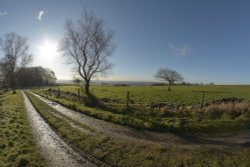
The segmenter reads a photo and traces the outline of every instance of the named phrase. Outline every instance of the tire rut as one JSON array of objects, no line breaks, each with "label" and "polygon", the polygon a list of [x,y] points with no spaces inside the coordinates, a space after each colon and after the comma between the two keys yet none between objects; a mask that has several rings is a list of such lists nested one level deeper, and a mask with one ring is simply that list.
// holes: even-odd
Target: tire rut
[{"label": "tire rut", "polygon": [[49,166],[56,167],[82,167],[86,166],[89,167],[93,167],[97,166],[97,165],[87,159],[83,158],[80,154],[76,152],[59,137],[51,128],[40,115],[33,106],[28,98],[24,92],[22,92],[25,105],[29,122],[31,126],[33,134],[37,142],[39,148],[47,161]]}]

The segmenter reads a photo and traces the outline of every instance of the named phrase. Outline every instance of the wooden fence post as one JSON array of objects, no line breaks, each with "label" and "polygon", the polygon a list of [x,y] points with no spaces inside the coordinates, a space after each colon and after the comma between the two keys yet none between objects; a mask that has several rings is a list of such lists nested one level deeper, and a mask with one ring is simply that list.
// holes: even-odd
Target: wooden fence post
[{"label": "wooden fence post", "polygon": [[79,101],[80,101],[80,89],[78,87],[78,92],[77,93]]},{"label": "wooden fence post", "polygon": [[128,90],[127,94],[126,99],[127,97],[127,104],[126,102],[127,109],[129,109],[129,105],[130,97],[130,92]]},{"label": "wooden fence post", "polygon": [[204,106],[204,93],[201,93],[200,106],[201,111],[202,110]]},{"label": "wooden fence post", "polygon": [[58,88],[57,97],[61,96],[60,95],[60,88]]}]

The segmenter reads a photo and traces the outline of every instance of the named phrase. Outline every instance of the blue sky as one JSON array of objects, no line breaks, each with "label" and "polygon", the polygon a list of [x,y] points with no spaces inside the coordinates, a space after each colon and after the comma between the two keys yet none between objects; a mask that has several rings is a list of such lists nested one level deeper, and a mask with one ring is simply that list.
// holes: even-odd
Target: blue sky
[{"label": "blue sky", "polygon": [[[110,61],[115,65],[111,76],[105,79],[112,80],[124,80],[151,81],[155,80],[153,76],[159,68],[168,67],[181,73],[187,82],[203,82],[207,83],[211,82],[227,84],[250,84],[250,9],[250,1],[245,0],[143,0],[52,0],[22,0],[21,3],[17,0],[0,0],[0,37],[9,32],[15,32],[29,39],[30,51],[34,56],[34,60],[33,65],[40,65],[50,68],[55,71],[59,79],[72,78],[72,73],[69,66],[65,64],[62,56],[58,53],[54,54],[45,52],[43,47],[50,45],[56,46],[56,44],[63,36],[65,20],[68,19],[77,20],[84,9],[91,10],[106,22],[106,28],[114,31],[114,41],[117,47]],[[40,11],[45,11],[39,21],[38,17]]]}]

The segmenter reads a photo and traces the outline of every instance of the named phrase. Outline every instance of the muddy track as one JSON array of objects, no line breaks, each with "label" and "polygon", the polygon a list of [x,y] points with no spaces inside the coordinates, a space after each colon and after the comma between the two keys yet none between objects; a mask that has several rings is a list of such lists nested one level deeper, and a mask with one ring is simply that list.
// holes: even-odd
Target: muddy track
[{"label": "muddy track", "polygon": [[196,147],[200,149],[200,146],[215,147],[222,146],[220,147],[230,146],[228,147],[235,146],[244,147],[250,145],[250,130],[238,131],[240,132],[230,134],[230,133],[215,136],[211,137],[186,136],[181,136],[181,137],[171,133],[163,133],[147,131],[142,131],[122,126],[112,123],[93,118],[83,114],[67,108],[55,102],[36,94],[35,95],[40,99],[55,109],[62,114],[72,119],[83,123],[90,127],[94,128],[95,130],[109,135],[114,138],[129,140],[144,142],[148,143],[158,143],[162,144],[166,146],[170,146],[186,148],[190,148],[192,149]]},{"label": "muddy track", "polygon": [[22,92],[27,113],[30,124],[32,128],[32,132],[35,137],[36,140],[39,148],[47,161],[48,165],[54,167],[81,167],[85,166],[90,167],[98,166],[84,158],[80,154],[76,152],[68,145],[56,134],[39,114],[35,109],[26,95]]}]

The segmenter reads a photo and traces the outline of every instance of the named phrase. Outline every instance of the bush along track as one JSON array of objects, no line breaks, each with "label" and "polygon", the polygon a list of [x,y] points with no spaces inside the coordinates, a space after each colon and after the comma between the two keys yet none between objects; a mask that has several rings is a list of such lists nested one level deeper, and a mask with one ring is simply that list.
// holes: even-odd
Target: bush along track
[{"label": "bush along track", "polygon": [[148,143],[148,144],[123,140],[117,140],[111,136],[97,132],[91,135],[77,128],[73,128],[71,124],[61,117],[57,117],[52,112],[56,113],[55,109],[52,108],[30,93],[27,92],[28,96],[35,107],[45,120],[54,128],[57,133],[69,143],[82,150],[92,155],[98,159],[112,166],[233,166],[246,165],[250,163],[249,156],[250,151],[247,149],[239,147],[234,147],[232,152],[232,147],[222,147],[217,149],[209,147],[195,147],[195,145],[190,145],[190,147],[179,147],[174,145],[170,147],[159,144]]},{"label": "bush along track", "polygon": [[[213,133],[213,134],[220,133],[229,132],[242,130],[250,128],[250,120],[247,114],[241,116],[233,119],[229,117],[215,119],[209,115],[211,112],[207,113],[203,111],[184,111],[174,112],[170,113],[174,116],[154,117],[146,116],[144,117],[140,116],[140,118],[129,115],[108,111],[97,108],[93,108],[85,106],[78,101],[73,101],[48,94],[43,91],[42,93],[34,92],[48,99],[56,102],[68,108],[92,117],[106,121],[115,123],[121,125],[130,127],[142,130],[147,130],[163,132],[170,132],[182,135],[185,134],[190,134]],[[143,111],[142,113],[139,115],[143,115]]]},{"label": "bush along track", "polygon": [[44,160],[40,154],[36,146],[35,141],[32,135],[31,131],[26,115],[23,101],[21,93],[18,90],[17,94],[11,94],[10,92],[3,94],[5,95],[0,95],[0,166],[3,167],[33,167],[41,167],[48,166],[44,162]]}]

